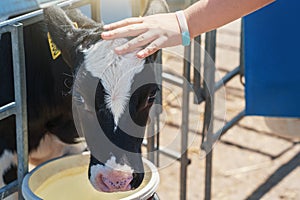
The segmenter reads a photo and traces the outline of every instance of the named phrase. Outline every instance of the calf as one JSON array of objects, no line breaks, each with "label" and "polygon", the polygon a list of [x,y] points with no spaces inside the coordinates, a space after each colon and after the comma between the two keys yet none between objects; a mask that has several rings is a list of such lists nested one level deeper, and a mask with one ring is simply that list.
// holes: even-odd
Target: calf
[{"label": "calf", "polygon": [[[73,148],[73,145],[77,146],[78,132],[85,136],[91,152],[88,176],[91,183],[97,190],[107,192],[124,191],[136,188],[142,183],[144,172],[141,155],[141,146],[150,108],[153,104],[158,87],[151,67],[145,66],[154,62],[155,55],[143,60],[137,59],[134,52],[123,56],[115,55],[113,49],[117,46],[127,41],[127,39],[117,39],[113,41],[105,41],[101,40],[102,25],[91,20],[76,10],[64,11],[57,7],[51,7],[44,10],[47,27],[43,22],[24,28],[26,61],[28,108],[28,126],[30,161],[37,164],[46,159],[74,150],[78,152],[78,148]],[[8,183],[16,178],[15,131],[14,116],[0,121],[0,186]],[[0,67],[0,101],[1,105],[13,100],[12,67]],[[1,38],[0,52],[1,58],[1,66],[11,66],[10,41],[8,34],[4,34]],[[61,51],[62,56],[55,59],[51,58],[47,36],[48,30],[54,42]],[[159,3],[159,12],[166,11],[165,2],[154,0],[156,7]],[[91,90],[92,86],[86,80],[96,81],[95,90]],[[92,123],[94,119],[89,120],[89,113],[95,113],[96,122]],[[149,6],[151,13],[155,13],[153,6]],[[72,113],[72,97],[73,93],[73,102],[74,120]],[[67,145],[72,145],[69,149],[62,148]],[[79,108],[83,108],[82,112],[76,112]],[[78,23],[78,28],[74,26],[74,22]],[[76,77],[74,87],[73,85],[74,77]],[[50,143],[55,145],[46,145]]]},{"label": "calf", "polygon": [[[149,111],[154,101],[158,86],[155,81],[153,69],[149,66],[153,62],[155,55],[144,60],[137,58],[134,52],[121,56],[114,53],[114,48],[126,42],[128,39],[117,39],[113,41],[107,41],[101,40],[102,25],[91,20],[76,11],[67,14],[57,7],[53,7],[45,10],[45,16],[51,36],[62,52],[62,56],[74,71],[76,78],[73,89],[73,105],[77,130],[86,138],[88,146],[91,151],[91,156],[88,175],[91,183],[96,190],[108,192],[124,191],[136,188],[141,184],[144,176],[144,172],[141,154],[141,146],[143,139]],[[74,26],[73,21],[77,22],[80,28]]]}]

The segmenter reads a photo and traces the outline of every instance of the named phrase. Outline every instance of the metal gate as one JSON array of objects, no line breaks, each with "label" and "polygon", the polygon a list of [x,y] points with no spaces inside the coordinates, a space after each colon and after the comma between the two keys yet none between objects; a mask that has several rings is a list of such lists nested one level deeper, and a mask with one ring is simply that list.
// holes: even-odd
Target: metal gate
[{"label": "metal gate", "polygon": [[[14,90],[15,100],[5,105],[0,107],[0,120],[1,120],[10,116],[15,115],[16,119],[16,141],[17,145],[18,167],[17,173],[18,179],[0,189],[0,200],[18,191],[18,195],[19,199],[23,199],[21,189],[22,181],[28,170],[28,139],[27,118],[26,85],[26,72],[23,35],[23,27],[36,23],[43,20],[43,14],[42,10],[37,10],[2,22],[0,22],[0,35],[7,32],[11,34],[11,40],[13,63],[13,70]],[[100,8],[99,1],[95,0],[70,0],[57,4],[61,7],[79,7],[88,4],[92,4],[91,8],[92,18],[95,20],[100,21],[100,14],[99,10]],[[9,2],[15,5],[20,6],[21,3],[16,4],[12,1]],[[28,4],[28,2],[24,2],[24,4]]]}]

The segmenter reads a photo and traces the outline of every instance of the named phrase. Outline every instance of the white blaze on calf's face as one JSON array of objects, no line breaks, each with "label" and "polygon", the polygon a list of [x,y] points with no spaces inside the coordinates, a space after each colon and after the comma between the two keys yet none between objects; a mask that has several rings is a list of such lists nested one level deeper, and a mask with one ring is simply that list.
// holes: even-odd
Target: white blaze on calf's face
[{"label": "white blaze on calf's face", "polygon": [[85,52],[85,60],[84,64],[87,70],[94,76],[99,78],[107,94],[105,97],[105,102],[107,106],[111,111],[114,117],[115,126],[117,126],[119,120],[125,109],[130,97],[130,91],[133,80],[133,78],[137,73],[141,72],[144,67],[144,60],[140,59],[136,57],[136,51],[123,55],[118,55],[114,53],[114,48],[121,45],[128,41],[127,39],[117,39],[112,41],[106,41],[102,40],[98,42],[92,47]]}]

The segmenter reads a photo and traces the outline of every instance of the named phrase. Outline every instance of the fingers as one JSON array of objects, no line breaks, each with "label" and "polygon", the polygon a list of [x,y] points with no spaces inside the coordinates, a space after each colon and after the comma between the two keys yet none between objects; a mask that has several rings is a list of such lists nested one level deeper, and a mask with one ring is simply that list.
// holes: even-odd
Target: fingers
[{"label": "fingers", "polygon": [[166,36],[163,36],[159,37],[159,38],[155,40],[151,43],[144,49],[138,52],[137,55],[138,58],[143,58],[147,57],[151,55],[160,49],[164,47],[165,42],[167,41],[167,37]]},{"label": "fingers", "polygon": [[[158,15],[138,18],[130,18],[104,26],[105,31],[101,34],[102,39],[106,40],[110,40],[120,38],[132,37],[134,38],[120,46],[115,49],[115,53],[120,54],[124,54],[143,48],[135,55],[139,58],[144,58],[154,53],[161,48],[173,45],[177,42],[178,38],[176,34],[179,30],[176,29],[178,25],[177,19],[174,13],[170,15],[163,15],[167,18],[161,21],[162,16]],[[173,24],[175,24],[175,32],[174,29]]]},{"label": "fingers", "polygon": [[140,24],[132,24],[127,26],[118,28],[110,31],[104,32],[101,35],[102,38],[105,39],[113,39],[127,37],[136,36],[141,34],[147,31],[147,29],[144,25]]},{"label": "fingers", "polygon": [[122,27],[127,26],[133,24],[141,23],[143,22],[143,18],[141,17],[133,17],[135,18],[131,18],[125,19],[120,21],[105,25],[102,27],[106,30],[111,30]]},{"label": "fingers", "polygon": [[157,38],[157,35],[152,33],[147,32],[145,33],[140,35],[136,37],[129,41],[125,44],[116,48],[115,51],[118,54],[123,54],[134,51],[136,49],[150,43]]}]

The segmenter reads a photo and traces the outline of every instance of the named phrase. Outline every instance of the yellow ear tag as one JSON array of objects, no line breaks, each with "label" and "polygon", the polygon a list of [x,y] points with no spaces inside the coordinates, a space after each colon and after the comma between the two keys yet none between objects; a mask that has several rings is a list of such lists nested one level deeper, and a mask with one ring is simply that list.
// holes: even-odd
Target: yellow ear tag
[{"label": "yellow ear tag", "polygon": [[78,24],[75,22],[73,22],[74,27],[77,28],[78,28]]},{"label": "yellow ear tag", "polygon": [[49,32],[47,34],[49,46],[53,61],[54,60],[61,54],[61,52],[53,42]]},{"label": "yellow ear tag", "polygon": [[[53,60],[57,59],[61,54],[61,52],[57,47],[55,43],[53,42],[49,32],[47,34],[49,46],[52,57]],[[78,28],[78,24],[75,22],[73,22],[74,27],[77,28]]]}]

